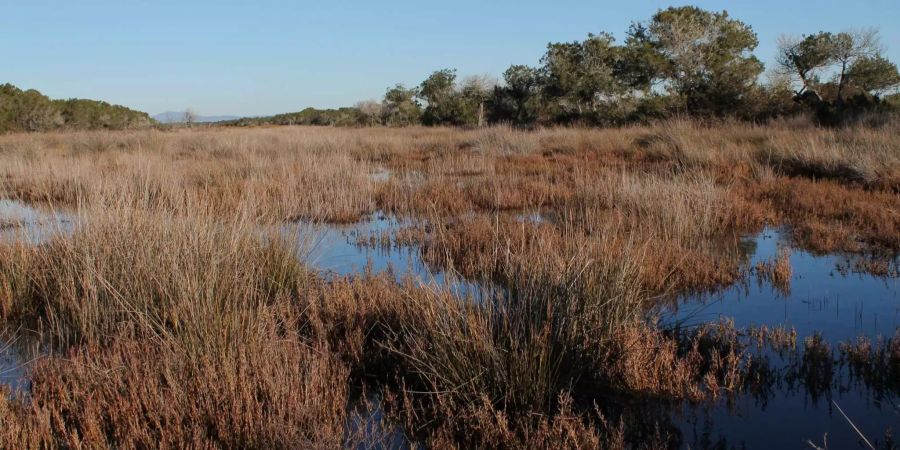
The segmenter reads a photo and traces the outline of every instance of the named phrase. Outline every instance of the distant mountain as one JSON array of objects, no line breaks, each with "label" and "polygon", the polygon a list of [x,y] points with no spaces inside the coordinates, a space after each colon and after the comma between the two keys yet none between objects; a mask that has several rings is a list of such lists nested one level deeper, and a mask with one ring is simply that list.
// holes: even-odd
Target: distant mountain
[{"label": "distant mountain", "polygon": [[[155,121],[162,123],[184,123],[184,111],[168,111],[152,116]],[[207,116],[197,115],[194,119],[195,122],[200,123],[209,123],[235,120],[241,118],[238,116],[223,115],[219,116]]]}]

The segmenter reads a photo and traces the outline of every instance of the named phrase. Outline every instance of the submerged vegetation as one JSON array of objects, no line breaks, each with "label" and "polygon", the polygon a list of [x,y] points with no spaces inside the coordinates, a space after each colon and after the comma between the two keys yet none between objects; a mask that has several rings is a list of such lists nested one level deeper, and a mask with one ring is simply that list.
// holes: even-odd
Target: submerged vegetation
[{"label": "submerged vegetation", "polygon": [[[900,246],[900,170],[898,125],[828,129],[794,123],[759,126],[737,122],[712,125],[680,120],[612,129],[561,128],[526,131],[501,126],[469,131],[449,128],[359,129],[310,128],[141,130],[21,134],[0,137],[0,189],[5,197],[68,213],[74,229],[35,243],[20,239],[0,243],[0,320],[42,349],[27,368],[31,389],[0,397],[0,447],[131,447],[260,448],[400,446],[419,443],[434,447],[665,448],[691,444],[672,424],[668,410],[682,404],[709,404],[743,395],[772,398],[774,383],[800,387],[814,397],[860,382],[882,398],[897,396],[898,336],[871,337],[841,344],[779,328],[740,329],[725,321],[688,326],[661,322],[659,306],[685,294],[725,287],[747,276],[748,267],[739,237],[768,225],[785,227],[794,246],[815,252],[842,252],[871,261],[870,267],[894,267]],[[353,223],[377,212],[404,219],[392,234],[354,237],[360,245],[413,247],[432,266],[483,284],[478,295],[364,271],[351,276],[322,276],[304,258],[316,237],[292,232],[295,222]],[[753,268],[759,278],[789,290],[792,272],[787,251]]]}]

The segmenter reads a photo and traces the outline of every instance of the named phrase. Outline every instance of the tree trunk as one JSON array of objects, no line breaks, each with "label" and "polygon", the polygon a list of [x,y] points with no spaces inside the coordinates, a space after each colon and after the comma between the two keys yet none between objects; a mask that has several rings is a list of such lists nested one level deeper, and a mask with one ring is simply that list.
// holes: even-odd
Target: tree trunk
[{"label": "tree trunk", "polygon": [[837,99],[836,99],[838,106],[842,106],[844,102],[843,95],[843,89],[845,85],[846,81],[846,70],[847,64],[845,60],[842,64],[841,70],[837,92]]},{"label": "tree trunk", "polygon": [[478,126],[479,128],[483,127],[484,117],[484,102],[482,101],[479,106],[478,122]]}]

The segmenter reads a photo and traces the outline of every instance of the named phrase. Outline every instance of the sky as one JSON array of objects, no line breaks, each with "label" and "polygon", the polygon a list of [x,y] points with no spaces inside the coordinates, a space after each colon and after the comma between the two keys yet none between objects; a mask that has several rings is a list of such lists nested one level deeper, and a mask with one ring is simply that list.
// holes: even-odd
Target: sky
[{"label": "sky", "polygon": [[312,107],[350,106],[361,100],[379,98],[392,84],[416,85],[434,70],[455,67],[460,75],[487,74],[497,77],[512,64],[536,65],[549,42],[581,40],[590,32],[607,31],[622,40],[631,21],[645,20],[660,8],[691,4],[710,10],[727,10],[731,16],[752,25],[761,42],[755,54],[770,66],[776,51],[776,40],[780,35],[879,27],[887,58],[900,63],[900,0],[785,0],[691,1],[488,1],[457,0],[450,2],[403,1],[171,0],[0,0],[0,82],[38,90],[53,98],[85,98],[100,99],[155,114],[163,111],[191,109],[203,115],[266,115]]}]

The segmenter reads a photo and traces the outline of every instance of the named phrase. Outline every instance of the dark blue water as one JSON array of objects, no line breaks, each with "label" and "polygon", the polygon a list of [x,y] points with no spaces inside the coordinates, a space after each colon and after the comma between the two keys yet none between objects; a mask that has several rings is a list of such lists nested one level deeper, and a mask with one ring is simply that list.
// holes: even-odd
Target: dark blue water
[{"label": "dark blue water", "polygon": [[0,333],[0,385],[7,385],[11,394],[26,392],[30,389],[30,381],[27,374],[28,361],[23,356],[24,352],[19,349],[15,346],[15,339],[5,335],[8,333]]},{"label": "dark blue water", "polygon": [[[829,341],[853,340],[858,336],[893,335],[900,323],[900,277],[881,277],[839,269],[855,265],[852,259],[836,255],[818,256],[791,248],[790,262],[793,270],[789,292],[785,293],[767,281],[759,282],[759,278],[751,275],[747,281],[715,294],[701,295],[680,301],[676,307],[666,310],[662,313],[687,324],[719,321],[720,317],[733,319],[737,327],[783,325],[795,328],[800,338],[819,332]],[[755,248],[749,266],[777,257],[779,248],[791,246],[778,230],[768,229],[748,241],[750,249]]]},{"label": "dark blue water", "polygon": [[[804,337],[820,333],[835,351],[840,341],[855,341],[858,336],[874,338],[894,336],[900,326],[900,280],[839,269],[853,266],[852,259],[835,255],[819,256],[791,248],[790,262],[793,270],[789,293],[751,275],[748,281],[715,294],[689,298],[666,310],[672,319],[687,324],[732,319],[738,328],[764,325],[793,327],[798,332],[798,346],[802,348]],[[693,448],[717,445],[740,448],[812,448],[806,441],[811,440],[822,447],[825,434],[830,449],[867,448],[847,419],[837,410],[838,406],[871,442],[883,441],[887,429],[900,434],[900,402],[895,393],[875,392],[864,385],[850,380],[846,367],[836,367],[833,380],[826,389],[814,388],[800,381],[776,384],[765,396],[739,395],[732,405],[723,400],[710,407],[686,406],[674,414],[674,420],[685,442]],[[780,249],[791,245],[777,230],[767,230],[748,240],[748,248],[755,249],[750,259],[750,266],[775,257]],[[763,352],[779,375],[785,375],[796,362],[771,352]]]}]

